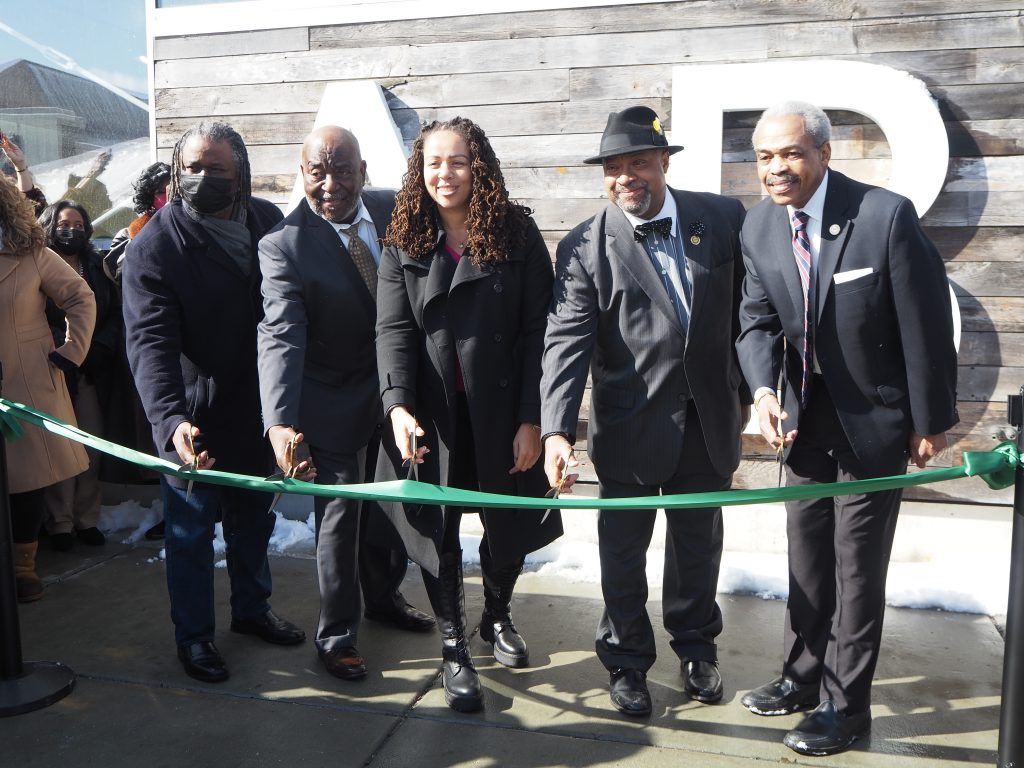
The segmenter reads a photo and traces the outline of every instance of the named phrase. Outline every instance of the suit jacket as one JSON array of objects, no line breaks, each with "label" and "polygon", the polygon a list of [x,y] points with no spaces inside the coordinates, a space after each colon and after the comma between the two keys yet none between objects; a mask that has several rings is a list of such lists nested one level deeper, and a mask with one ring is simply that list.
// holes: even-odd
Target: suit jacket
[{"label": "suit jacket", "polygon": [[[884,189],[859,183],[835,171],[829,171],[817,268],[816,322],[813,340],[822,375],[855,455],[870,474],[889,474],[906,466],[910,430],[926,436],[943,432],[959,421],[956,409],[956,364],[948,286],[942,259],[921,228],[912,202]],[[741,333],[737,341],[739,359],[752,390],[765,386],[774,388],[783,358],[783,335],[787,340],[785,409],[799,424],[804,304],[794,256],[787,209],[766,198],[748,213],[741,236],[747,272],[740,313]],[[836,283],[837,274],[862,269],[861,277]]]},{"label": "suit jacket", "polygon": [[[390,246],[382,257],[378,295],[378,363],[384,409],[404,403],[427,432],[423,440],[431,449],[419,469],[419,480],[448,485],[456,428],[456,358],[462,370],[475,447],[475,460],[480,489],[487,492],[541,497],[548,489],[540,460],[528,472],[508,474],[515,462],[511,445],[521,423],[538,424],[540,416],[540,361],[552,279],[550,258],[538,228],[531,219],[525,245],[508,254],[507,262],[477,266],[466,256],[456,264],[440,244],[428,258],[416,259]],[[541,525],[542,510],[484,510],[493,560],[499,567],[549,543],[562,533],[560,515],[553,510]],[[412,509],[412,528],[439,543],[441,520],[438,508]],[[402,532],[411,555],[423,552],[423,547],[410,540],[408,528]],[[428,555],[421,564],[433,568],[433,558]],[[389,434],[382,442],[394,446]]]},{"label": "suit jacket", "polygon": [[[130,257],[123,263],[122,286],[128,357],[141,400],[152,427],[155,446],[162,457],[179,464],[180,460],[170,440],[178,424],[187,420],[201,428],[206,447],[220,470],[265,476],[270,468],[269,444],[263,439],[256,357],[256,328],[263,315],[257,247],[258,240],[282,218],[280,210],[268,201],[253,198],[245,221],[251,237],[252,257],[248,274],[212,239],[202,225],[187,216],[179,199],[164,206],[132,241]],[[184,486],[184,482],[168,476],[168,483]]]},{"label": "suit jacket", "polygon": [[[631,225],[621,210],[612,204],[568,234],[558,246],[555,288],[548,320],[541,389],[544,394],[542,424],[544,433],[562,432],[575,442],[577,419],[590,366],[593,380],[587,448],[600,478],[658,486],[678,470],[688,400],[692,398],[699,413],[711,462],[722,476],[730,475],[739,463],[742,403],[750,402],[734,355],[735,313],[743,273],[738,236],[745,212],[738,201],[712,194],[669,189],[677,204],[680,231],[692,272],[692,300],[688,333],[684,333],[665,288],[643,245],[635,241]],[[690,241],[691,224],[693,231],[703,230],[696,245]]]},{"label": "suit jacket", "polygon": [[[291,425],[303,433],[309,444],[333,451],[355,452],[366,446],[381,419],[375,349],[376,304],[334,228],[303,201],[283,221],[262,239],[259,245],[265,315],[259,327],[259,375],[265,429],[278,424]],[[380,238],[384,235],[394,207],[394,191],[366,189],[361,195]]]}]

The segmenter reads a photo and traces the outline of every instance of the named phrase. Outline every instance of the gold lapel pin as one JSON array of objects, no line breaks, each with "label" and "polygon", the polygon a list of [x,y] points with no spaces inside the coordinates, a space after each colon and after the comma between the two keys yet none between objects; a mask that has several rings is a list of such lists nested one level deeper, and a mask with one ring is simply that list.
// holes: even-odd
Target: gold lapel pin
[{"label": "gold lapel pin", "polygon": [[701,238],[697,235],[692,235],[690,239],[691,244],[695,246],[700,245],[701,241]]},{"label": "gold lapel pin", "polygon": [[829,233],[834,236],[839,235],[841,231],[840,225],[836,224],[832,224],[829,229]]}]

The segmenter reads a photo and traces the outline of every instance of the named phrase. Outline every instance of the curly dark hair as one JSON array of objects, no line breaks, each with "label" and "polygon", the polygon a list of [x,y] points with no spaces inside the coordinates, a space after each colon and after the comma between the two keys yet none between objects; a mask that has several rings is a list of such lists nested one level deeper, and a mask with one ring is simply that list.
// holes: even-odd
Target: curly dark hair
[{"label": "curly dark hair", "polygon": [[452,131],[465,139],[471,158],[472,183],[467,222],[468,256],[474,265],[505,262],[509,253],[525,243],[530,209],[509,199],[498,160],[483,130],[468,118],[456,117],[444,122],[435,121],[423,126],[414,144],[401,189],[397,194],[394,212],[384,240],[384,244],[395,246],[417,259],[428,259],[435,250],[439,229],[435,204],[427,191],[424,176],[424,144],[427,137],[438,131]]},{"label": "curly dark hair", "polygon": [[168,185],[171,176],[170,167],[166,162],[156,162],[146,168],[132,185],[136,192],[133,198],[134,210],[137,214],[153,213],[155,209],[154,198]]},{"label": "curly dark hair", "polygon": [[86,243],[83,247],[83,253],[92,249],[91,241],[94,230],[89,214],[83,206],[76,202],[69,200],[61,200],[48,206],[39,217],[38,221],[44,232],[47,246],[53,248],[56,241],[55,233],[61,212],[67,209],[72,209],[78,212],[82,218],[86,237]]}]

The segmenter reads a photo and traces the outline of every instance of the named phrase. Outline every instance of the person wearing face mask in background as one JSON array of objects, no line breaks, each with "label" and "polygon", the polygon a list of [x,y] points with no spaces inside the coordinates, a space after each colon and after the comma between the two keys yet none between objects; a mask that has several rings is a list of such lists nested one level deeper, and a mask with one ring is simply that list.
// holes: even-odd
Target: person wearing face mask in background
[{"label": "person wearing face mask in background", "polygon": [[144,169],[133,185],[135,192],[133,199],[134,211],[138,216],[126,227],[118,231],[111,241],[110,247],[103,259],[103,269],[107,276],[119,286],[121,282],[121,266],[127,252],[128,245],[131,241],[151,219],[156,212],[166,204],[170,183],[170,166],[163,162],[156,162]]},{"label": "person wearing face mask in background", "polygon": [[[55,253],[45,246],[45,235],[38,224],[32,204],[15,185],[0,176],[0,352],[4,397],[53,415],[74,425],[75,415],[61,369],[67,364],[77,365],[85,359],[95,319],[95,299],[85,282]],[[30,425],[6,454],[17,601],[31,602],[42,598],[43,587],[35,568],[38,537],[45,514],[43,496],[45,487],[82,472],[88,467],[88,456],[81,445]],[[50,298],[65,312],[67,321],[62,337],[55,343],[50,334],[45,313],[45,299]]]},{"label": "person wearing face mask in background", "polygon": [[[104,413],[108,406],[112,371],[121,344],[122,328],[120,308],[116,292],[103,273],[101,257],[91,243],[93,228],[87,209],[77,203],[63,199],[45,209],[39,220],[46,237],[46,244],[83,278],[96,297],[96,323],[87,357],[80,367],[66,361],[62,366],[79,428],[101,437],[104,433]],[[53,550],[64,551],[71,549],[76,538],[85,544],[99,546],[105,544],[105,537],[98,527],[101,497],[99,452],[88,447],[89,466],[86,471],[48,487],[44,492],[46,511],[45,523]],[[62,343],[67,327],[65,312],[49,299],[45,308],[55,345]]]},{"label": "person wearing face mask in background", "polygon": [[[122,263],[122,290],[128,358],[160,457],[177,464],[265,477],[272,471],[270,446],[264,436],[257,367],[257,327],[263,315],[257,241],[283,218],[279,209],[268,201],[251,197],[250,169],[246,146],[237,131],[222,122],[203,123],[188,129],[175,145],[171,162],[171,199],[132,240],[129,256]],[[205,682],[223,682],[230,674],[214,642],[215,622],[213,537],[216,520],[222,520],[231,593],[231,631],[285,646],[304,642],[304,631],[276,615],[267,602],[273,590],[266,548],[275,525],[271,494],[246,490],[170,478],[163,484],[167,581],[178,656],[187,675]]]}]

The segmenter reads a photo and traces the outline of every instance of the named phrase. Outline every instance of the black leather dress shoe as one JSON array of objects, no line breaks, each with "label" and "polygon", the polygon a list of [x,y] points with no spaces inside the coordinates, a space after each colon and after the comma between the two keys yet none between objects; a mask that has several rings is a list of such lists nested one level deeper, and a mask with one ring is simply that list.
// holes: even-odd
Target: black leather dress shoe
[{"label": "black leather dress shoe", "polygon": [[326,651],[322,650],[318,652],[320,658],[329,674],[344,680],[356,680],[366,677],[367,670],[363,659],[354,647],[338,647]]},{"label": "black leather dress shoe", "polygon": [[755,714],[767,716],[785,715],[815,707],[819,701],[820,683],[800,683],[784,675],[745,694],[741,700],[742,705]]},{"label": "black leather dress shoe", "polygon": [[431,616],[406,603],[402,608],[396,607],[390,610],[367,608],[364,613],[365,618],[374,621],[391,624],[400,629],[413,632],[429,632],[435,628],[435,619]]},{"label": "black leather dress shoe", "polygon": [[254,635],[267,642],[282,645],[293,645],[301,643],[306,639],[304,631],[292,623],[277,616],[269,607],[263,614],[247,619],[232,618],[230,628],[232,632]]},{"label": "black leather dress shoe", "polygon": [[783,741],[785,745],[799,754],[817,756],[832,755],[846,750],[859,738],[866,736],[870,732],[871,718],[869,711],[848,715],[839,712],[834,702],[826,699],[814,711],[807,715],[797,727],[786,734]]},{"label": "black leather dress shoe", "polygon": [[178,658],[182,663],[185,671],[190,677],[205,682],[221,682],[227,680],[229,676],[224,660],[213,642],[207,641],[202,641],[179,646],[177,650]]},{"label": "black leather dress shoe", "polygon": [[610,671],[610,695],[612,703],[620,712],[632,716],[646,716],[650,714],[652,709],[651,697],[646,682],[646,673],[637,669],[629,669],[617,668]]},{"label": "black leather dress shoe", "polygon": [[684,684],[684,690],[691,699],[704,703],[712,703],[719,702],[723,695],[723,685],[717,661],[710,661],[698,660],[684,662],[682,666],[682,672]]},{"label": "black leather dress shoe", "polygon": [[104,534],[97,527],[93,526],[85,529],[75,529],[76,538],[86,544],[92,546],[101,546],[105,544],[106,539]]}]

